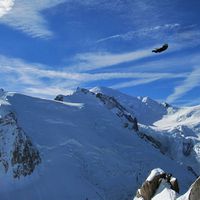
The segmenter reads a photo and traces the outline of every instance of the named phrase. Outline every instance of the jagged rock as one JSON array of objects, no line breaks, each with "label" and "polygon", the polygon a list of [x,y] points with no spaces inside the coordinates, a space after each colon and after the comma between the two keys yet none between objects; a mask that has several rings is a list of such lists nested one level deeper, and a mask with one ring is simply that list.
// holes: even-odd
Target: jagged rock
[{"label": "jagged rock", "polygon": [[[134,130],[137,131],[139,130],[138,127],[137,119],[130,114],[117,100],[113,97],[108,96],[101,93],[97,93],[96,96],[98,98],[109,108],[107,109],[116,109],[115,111],[117,116],[121,118],[123,121],[123,117],[126,121],[124,123],[124,127],[129,127]],[[130,126],[131,124],[131,128]]]},{"label": "jagged rock", "polygon": [[[89,91],[88,89],[85,89],[85,88],[80,88],[80,87],[77,87],[77,89],[76,92],[79,92],[80,91],[80,92],[83,92],[84,94],[87,94],[87,93],[92,93],[92,92]],[[93,94],[95,94],[93,93]]]},{"label": "jagged rock", "polygon": [[187,166],[187,170],[191,172],[197,179],[199,176],[194,170],[191,166]]},{"label": "jagged rock", "polygon": [[194,146],[192,139],[185,139],[183,142],[183,144],[182,151],[185,156],[189,156],[190,155],[192,150]]},{"label": "jagged rock", "polygon": [[172,177],[173,178],[170,178],[171,189],[178,193],[179,193],[179,187],[178,180],[176,178]]},{"label": "jagged rock", "polygon": [[177,179],[175,178],[170,174],[165,173],[162,169],[157,168],[157,169],[152,170],[150,174],[143,184],[142,185],[138,190],[135,198],[134,198],[135,200],[140,199],[147,200],[151,200],[156,193],[161,183],[164,183],[162,182],[168,183],[171,189],[178,193],[179,192],[179,188]]},{"label": "jagged rock", "polygon": [[64,96],[62,95],[57,95],[54,100],[61,101],[65,100],[64,99]]},{"label": "jagged rock", "polygon": [[166,108],[168,108],[172,106],[166,102],[162,103],[162,105]]},{"label": "jagged rock", "polygon": [[38,165],[41,161],[39,154],[39,153],[34,147],[31,142],[27,137],[23,135],[23,131],[19,131],[18,135],[16,136],[14,144],[13,143],[14,148],[11,161],[12,165],[14,168],[13,170],[14,178],[18,178],[22,175],[24,176],[29,175],[32,173],[36,165]]},{"label": "jagged rock", "polygon": [[200,176],[191,186],[189,190],[189,193],[188,200],[199,200],[200,198]]},{"label": "jagged rock", "polygon": [[[135,131],[139,137],[145,140],[151,144],[156,148],[160,150],[161,153],[164,153],[163,147],[161,143],[158,140],[151,136],[139,131],[138,123],[137,118],[131,115],[124,106],[121,105],[116,99],[116,98],[100,93],[101,92],[95,93],[83,88],[77,88],[77,91],[75,92],[81,92],[85,94],[87,94],[89,93],[96,96],[106,107],[114,112],[123,122],[123,124],[125,128],[129,128]],[[148,100],[149,102],[149,98],[144,98],[143,100],[147,101]]]},{"label": "jagged rock", "polygon": [[41,162],[41,158],[40,157],[39,152],[25,133],[22,128],[20,128],[17,122],[17,119],[14,113],[10,112],[2,118],[0,120],[0,162],[3,166],[6,173],[9,169],[13,175],[14,178],[19,178],[22,176],[26,176],[31,174],[34,170],[37,165]]},{"label": "jagged rock", "polygon": [[137,131],[138,136],[151,144],[151,145],[160,150],[161,153],[165,154],[165,151],[163,149],[162,143],[158,141],[158,140],[151,136],[139,131],[138,133]]},{"label": "jagged rock", "polygon": [[163,198],[167,200],[199,200],[200,198],[200,177],[194,182],[186,193],[180,196],[178,195],[179,191],[179,187],[177,179],[170,174],[165,173],[164,171],[158,168],[151,171],[150,175],[148,177],[142,185],[138,190],[136,196],[133,200],[163,200]]}]

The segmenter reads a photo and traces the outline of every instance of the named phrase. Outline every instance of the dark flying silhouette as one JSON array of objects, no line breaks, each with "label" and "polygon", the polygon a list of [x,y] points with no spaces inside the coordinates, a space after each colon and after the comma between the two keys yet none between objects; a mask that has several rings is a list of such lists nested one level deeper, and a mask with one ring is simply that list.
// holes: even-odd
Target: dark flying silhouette
[{"label": "dark flying silhouette", "polygon": [[164,44],[162,47],[154,49],[154,50],[151,51],[155,53],[160,53],[164,51],[168,48],[168,44]]}]

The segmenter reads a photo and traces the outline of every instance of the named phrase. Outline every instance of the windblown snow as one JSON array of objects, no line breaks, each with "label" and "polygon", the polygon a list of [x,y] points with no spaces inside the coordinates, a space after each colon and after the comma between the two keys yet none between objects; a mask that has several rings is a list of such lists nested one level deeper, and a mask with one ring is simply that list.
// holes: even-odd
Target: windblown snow
[{"label": "windblown snow", "polygon": [[[0,198],[3,200],[33,200],[37,199],[46,200],[112,200],[133,199],[136,191],[145,179],[150,170],[158,167],[173,174],[179,181],[182,192],[186,191],[199,173],[199,149],[200,107],[180,108],[174,108],[166,104],[161,104],[147,97],[131,97],[114,90],[106,88],[93,88],[91,91],[79,89],[71,95],[67,96],[62,96],[56,100],[48,100],[30,97],[20,94],[0,91],[0,118],[2,119],[10,113],[13,113],[16,117],[17,127],[23,131],[25,138],[29,138],[32,143],[31,147],[35,152],[39,152],[39,157],[41,161],[34,165],[34,170],[29,175],[21,176],[18,178],[13,177],[11,173],[7,173],[3,171],[3,165],[0,159],[1,172],[0,175]],[[3,144],[5,148],[13,149],[12,142],[8,142]],[[139,131],[133,126],[135,117],[138,121]],[[156,148],[153,146],[151,141],[155,142],[160,145]],[[4,125],[0,123],[0,130],[3,130]],[[145,134],[149,135],[145,140],[142,138]],[[8,153],[6,160],[11,160]],[[96,93],[101,93],[106,96],[100,96]],[[8,169],[13,169],[10,165]]]}]

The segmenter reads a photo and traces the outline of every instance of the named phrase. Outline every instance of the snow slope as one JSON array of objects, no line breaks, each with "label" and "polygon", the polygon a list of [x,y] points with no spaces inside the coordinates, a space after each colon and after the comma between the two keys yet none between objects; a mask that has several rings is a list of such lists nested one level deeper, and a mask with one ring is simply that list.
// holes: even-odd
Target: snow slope
[{"label": "snow slope", "polygon": [[169,105],[165,103],[161,104],[148,97],[135,97],[124,94],[116,90],[111,89],[111,88],[100,87],[96,87],[89,90],[95,93],[101,93],[109,95],[114,97],[134,115],[135,115],[139,123],[146,125],[151,125],[155,122],[161,119],[162,119],[163,115],[165,115],[169,112],[174,112],[172,111],[176,109],[174,108],[168,108]]},{"label": "snow slope", "polygon": [[[0,174],[1,185],[0,190],[0,198],[3,200],[66,200],[112,200],[133,199],[137,189],[151,169],[158,167],[170,172],[180,181],[181,188],[184,192],[196,177],[182,165],[162,154],[147,141],[141,139],[135,129],[129,126],[125,126],[124,123],[130,123],[126,120],[132,115],[142,119],[142,115],[154,110],[154,101],[145,109],[145,104],[150,101],[141,99],[143,103],[137,104],[141,100],[131,97],[130,102],[135,99],[135,103],[131,104],[123,111],[123,103],[127,101],[124,98],[122,103],[112,101],[113,105],[101,101],[94,93],[77,90],[74,94],[64,97],[64,101],[46,100],[13,93],[2,92],[0,96],[0,114],[1,118],[12,112],[16,116],[18,125],[31,141],[39,153],[41,161],[30,175],[15,178],[6,172]],[[159,112],[151,116],[145,115],[146,125],[151,124],[160,119],[167,111],[164,105],[158,104]],[[137,110],[131,109],[129,114],[129,109],[131,105]],[[141,110],[142,114],[137,113]]]},{"label": "snow slope", "polygon": [[144,133],[149,136],[157,140],[162,152],[167,155],[171,158],[177,160],[179,163],[184,165],[197,177],[200,173],[200,106],[187,107],[183,108],[177,108],[170,105],[166,103],[159,103],[153,100],[148,97],[133,97],[123,94],[118,91],[107,88],[101,87],[97,87],[90,90],[96,93],[100,92],[108,94],[115,97],[128,111],[136,116],[139,123],[139,128],[140,132]]}]

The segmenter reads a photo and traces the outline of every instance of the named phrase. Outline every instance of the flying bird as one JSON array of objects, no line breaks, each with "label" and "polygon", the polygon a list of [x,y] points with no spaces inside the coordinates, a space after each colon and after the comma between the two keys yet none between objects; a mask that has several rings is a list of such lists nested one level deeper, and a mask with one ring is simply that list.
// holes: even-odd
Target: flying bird
[{"label": "flying bird", "polygon": [[168,44],[164,44],[162,47],[154,49],[154,50],[151,51],[155,53],[160,53],[164,51],[168,48]]}]

